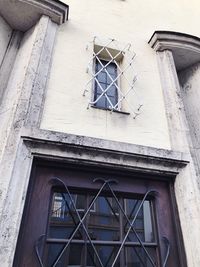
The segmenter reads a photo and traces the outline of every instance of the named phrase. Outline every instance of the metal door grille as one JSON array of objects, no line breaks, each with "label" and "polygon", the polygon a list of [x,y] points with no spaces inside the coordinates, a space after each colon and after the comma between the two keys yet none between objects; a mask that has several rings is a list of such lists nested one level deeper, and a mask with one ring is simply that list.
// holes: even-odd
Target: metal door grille
[{"label": "metal door grille", "polygon": [[[71,266],[120,267],[124,266],[131,267],[153,267],[160,266],[158,254],[158,244],[153,221],[150,227],[154,232],[151,240],[144,236],[145,229],[139,231],[137,224],[141,225],[140,219],[144,220],[142,211],[145,205],[150,203],[149,199],[155,195],[155,190],[150,190],[140,199],[121,197],[113,190],[113,185],[118,181],[99,179],[94,179],[94,182],[101,184],[95,196],[93,192],[87,193],[76,194],[61,180],[57,178],[52,180],[55,185],[63,189],[55,196],[50,217],[50,225],[47,233],[39,238],[35,245],[35,249],[40,267],[62,267]],[[170,249],[168,239],[163,239],[167,247],[166,254],[162,266],[166,267]],[[99,222],[101,218],[101,225],[95,228],[95,221],[97,221],[97,216]],[[60,236],[60,230],[64,226],[65,235]],[[105,225],[106,221],[106,229],[99,231],[98,227]],[[57,235],[49,232],[56,227]],[[107,238],[101,237],[107,232]],[[51,250],[48,248],[52,246],[56,247]],[[99,218],[100,210],[103,215]],[[114,238],[109,237],[111,232]],[[118,226],[120,231],[116,230]],[[85,199],[85,208],[84,205],[84,197]],[[153,216],[149,212],[149,216]],[[60,222],[57,224],[56,220]],[[96,233],[96,239],[94,233]]]}]

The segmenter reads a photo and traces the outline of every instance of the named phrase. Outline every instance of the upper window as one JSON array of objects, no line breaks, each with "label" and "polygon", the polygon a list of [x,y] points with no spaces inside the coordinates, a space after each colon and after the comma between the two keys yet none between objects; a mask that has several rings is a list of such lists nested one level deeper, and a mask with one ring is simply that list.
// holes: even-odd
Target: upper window
[{"label": "upper window", "polygon": [[106,61],[104,60],[96,59],[95,66],[95,71],[96,77],[95,81],[94,98],[94,106],[99,108],[112,109],[118,109],[118,93],[117,86],[118,88],[117,71],[117,65],[113,62]]},{"label": "upper window", "polygon": [[112,111],[116,111],[127,114],[132,114],[134,118],[139,115],[142,105],[141,100],[137,92],[137,87],[134,85],[137,79],[136,74],[136,67],[133,63],[136,54],[131,50],[131,44],[122,44],[114,39],[103,40],[95,37],[91,43],[87,45],[88,52],[90,49],[90,60],[88,64],[87,71],[89,75],[89,79],[87,83],[83,94],[85,97],[88,92],[88,106],[104,109]]}]

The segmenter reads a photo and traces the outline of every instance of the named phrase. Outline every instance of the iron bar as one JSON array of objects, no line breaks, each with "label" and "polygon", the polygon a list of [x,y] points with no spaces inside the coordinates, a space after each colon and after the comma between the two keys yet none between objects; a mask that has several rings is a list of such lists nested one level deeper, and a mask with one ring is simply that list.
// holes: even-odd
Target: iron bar
[{"label": "iron bar", "polygon": [[[155,192],[155,190],[149,190],[145,195],[135,215],[125,236],[124,239],[121,244],[117,254],[113,262],[111,267],[114,267],[115,263],[116,263],[117,259],[119,256],[123,247],[130,232],[130,231],[134,229],[133,226],[134,223],[140,210],[143,205],[143,204],[147,197],[150,193]],[[150,261],[154,267],[156,267],[155,263],[152,260],[150,256],[146,250],[146,252]],[[119,202],[120,208],[121,206]],[[122,210],[123,212],[123,207]],[[142,246],[142,241],[141,244]]]},{"label": "iron bar", "polygon": [[40,243],[41,243],[45,236],[46,235],[41,235],[38,239],[35,244],[35,249],[36,253],[40,266],[40,267],[44,267],[44,266],[41,259],[38,247]]},{"label": "iron bar", "polygon": [[[79,220],[79,222],[70,238],[62,250],[60,254],[56,260],[52,267],[55,267],[69,245],[73,239],[73,238],[78,230],[79,230],[80,226],[82,225],[85,231],[86,235],[88,235],[89,239],[89,241],[92,241],[91,240],[86,228],[85,227],[84,223],[83,223],[89,212],[91,208],[102,191],[107,183],[107,181],[105,181],[97,194],[93,200],[90,204],[88,209],[84,215],[82,219],[77,211],[77,213]],[[55,180],[60,182],[63,185],[67,192],[69,196],[73,206],[75,207],[75,211],[76,209],[73,198],[72,198],[67,186],[65,184],[63,181],[57,178]],[[90,242],[93,248],[101,266],[104,267],[98,254],[96,251],[95,247],[94,247],[92,242]]]},{"label": "iron bar", "polygon": [[[116,241],[98,240],[92,240],[92,243],[96,245],[104,245],[113,246],[117,246],[121,245],[122,242],[120,241]],[[66,243],[71,239],[65,239],[51,238],[47,238],[46,242],[49,243]],[[85,243],[90,244],[89,240],[87,241],[78,239],[74,239],[70,242],[76,244],[83,244]],[[127,241],[125,243],[126,246],[132,246],[141,247],[141,244],[139,242],[135,242]],[[157,247],[157,243],[153,242],[151,243],[145,243],[145,247]]]},{"label": "iron bar", "polygon": [[170,245],[169,240],[165,237],[163,237],[163,240],[167,248],[166,255],[163,263],[163,267],[166,267],[167,262],[169,257],[170,251]]},{"label": "iron bar", "polygon": [[[120,209],[127,220],[127,221],[129,224],[131,228],[135,234],[139,242],[145,253],[150,260],[150,262],[151,262],[154,267],[155,265],[153,261],[152,261],[151,257],[143,244],[143,243],[139,237],[136,231],[133,226],[134,222],[131,223],[129,219],[124,211],[124,210],[120,203],[118,202],[118,204],[120,208]],[[108,183],[109,188],[117,202],[118,200],[114,192],[110,186],[109,185]],[[137,218],[137,213],[139,213],[139,211],[142,206],[144,202],[142,203],[141,203],[139,207],[133,220]],[[144,199],[146,195],[147,194],[152,192],[154,193],[157,191],[153,190],[149,190],[145,195],[143,199],[145,201]],[[130,228],[129,229],[130,231]]]}]

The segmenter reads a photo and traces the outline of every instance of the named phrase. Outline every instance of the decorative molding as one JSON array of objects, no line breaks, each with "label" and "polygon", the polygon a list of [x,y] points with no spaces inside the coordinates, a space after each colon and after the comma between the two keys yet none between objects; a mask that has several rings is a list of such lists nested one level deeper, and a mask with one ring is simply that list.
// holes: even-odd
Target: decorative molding
[{"label": "decorative molding", "polygon": [[153,35],[151,37],[148,43],[149,43],[152,48],[156,51],[170,50],[173,48],[181,48],[190,49],[198,52],[199,54],[200,50],[200,38],[187,34],[177,32],[167,31],[155,31]]},{"label": "decorative molding", "polygon": [[106,140],[92,137],[81,136],[34,128],[24,128],[22,132],[21,131],[23,141],[31,150],[31,154],[34,156],[46,159],[53,158],[59,160],[59,161],[72,160],[76,162],[81,161],[88,165],[96,165],[104,167],[109,166],[112,168],[125,169],[134,172],[146,173],[150,175],[160,176],[164,177],[168,176],[169,179],[174,178],[179,173],[181,168],[185,167],[190,162],[187,153],[182,153],[169,150],[161,149],[150,147]]},{"label": "decorative molding", "polygon": [[171,50],[173,54],[177,70],[180,70],[188,67],[200,61],[200,38],[187,34],[177,32],[167,31],[155,31],[151,37],[148,43],[156,52],[160,52],[166,50]]},{"label": "decorative molding", "polygon": [[3,17],[13,29],[19,30],[25,32],[35,24],[43,14],[50,17],[52,21],[60,25],[61,24],[66,22],[68,18],[69,6],[62,2],[57,0],[0,0],[0,13]]}]

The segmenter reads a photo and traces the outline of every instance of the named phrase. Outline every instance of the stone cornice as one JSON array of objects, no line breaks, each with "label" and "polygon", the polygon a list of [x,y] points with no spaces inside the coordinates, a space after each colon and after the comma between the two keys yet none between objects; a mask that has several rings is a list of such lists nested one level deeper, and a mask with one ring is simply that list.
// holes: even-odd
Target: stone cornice
[{"label": "stone cornice", "polygon": [[196,50],[199,52],[200,50],[200,38],[187,34],[177,32],[167,31],[155,31],[148,42],[152,48],[156,51],[162,51],[167,49],[171,50],[173,48],[182,48]]},{"label": "stone cornice", "polygon": [[69,6],[60,1],[56,0],[0,0],[0,13],[3,17],[13,29],[19,30],[24,32],[33,26],[39,19],[42,15],[46,15],[50,17],[52,21],[58,24],[64,23],[68,18]]},{"label": "stone cornice", "polygon": [[89,167],[90,164],[104,167],[108,166],[119,169],[125,169],[131,171],[145,173],[149,175],[161,176],[166,177],[167,175],[169,179],[174,178],[180,171],[183,168],[188,164],[190,160],[188,154],[162,149],[112,141],[89,137],[63,133],[40,129],[23,128],[22,135],[23,142],[31,149],[31,153],[37,157],[49,159],[49,154],[52,159],[62,159],[64,162],[68,157],[72,161],[80,161],[87,163]]},{"label": "stone cornice", "polygon": [[173,53],[176,65],[176,66],[178,70],[183,69],[200,61],[200,38],[188,34],[176,32],[168,31],[155,31],[148,42],[151,47],[157,52],[158,52],[166,50],[171,50]]}]

